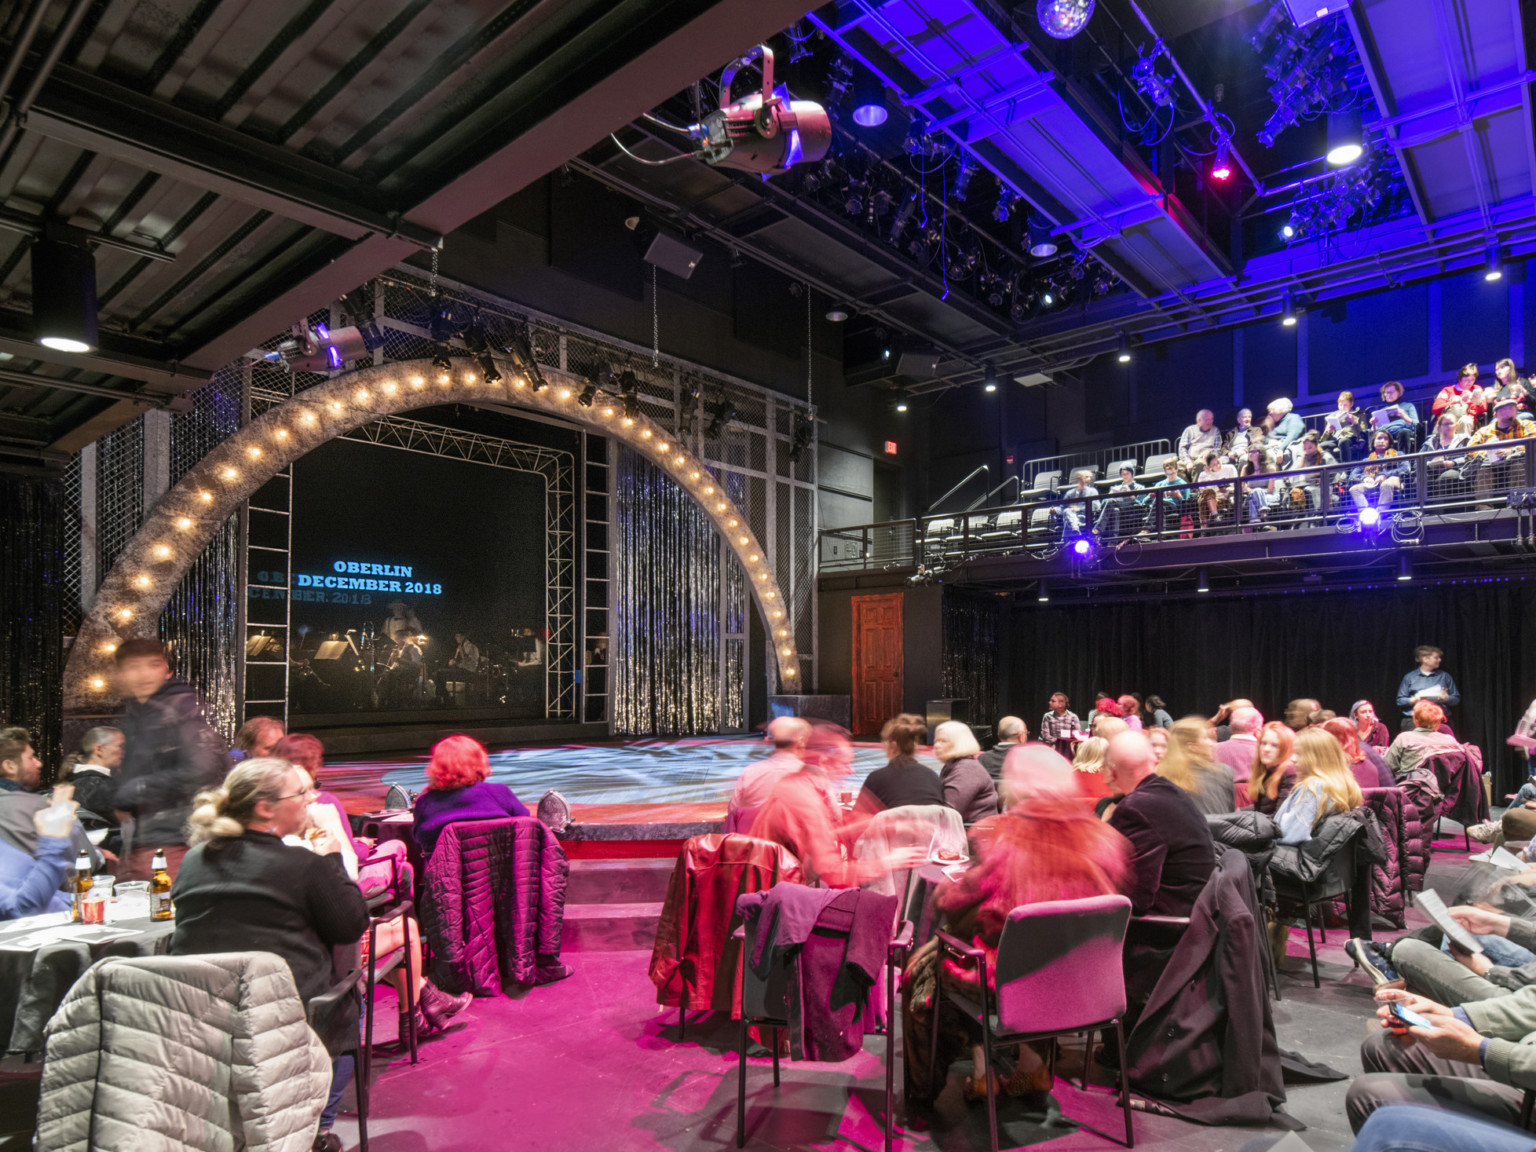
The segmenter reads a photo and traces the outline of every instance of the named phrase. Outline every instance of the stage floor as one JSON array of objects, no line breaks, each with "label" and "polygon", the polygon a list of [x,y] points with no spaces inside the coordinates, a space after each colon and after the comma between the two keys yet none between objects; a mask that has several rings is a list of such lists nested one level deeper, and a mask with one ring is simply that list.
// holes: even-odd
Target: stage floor
[{"label": "stage floor", "polygon": [[[490,752],[491,778],[506,784],[531,810],[549,789],[558,790],[572,807],[573,818],[582,823],[666,823],[723,819],[735,782],[748,765],[769,755],[772,749],[758,736],[623,740],[599,743],[512,747]],[[378,808],[389,785],[398,784],[416,793],[424,789],[426,754],[403,757],[351,758],[326,764],[324,785],[342,799],[349,811],[362,812]],[[882,747],[874,743],[855,744],[853,771],[844,787],[855,791],[869,773],[887,762]],[[937,769],[939,762],[921,754],[919,758]]]}]

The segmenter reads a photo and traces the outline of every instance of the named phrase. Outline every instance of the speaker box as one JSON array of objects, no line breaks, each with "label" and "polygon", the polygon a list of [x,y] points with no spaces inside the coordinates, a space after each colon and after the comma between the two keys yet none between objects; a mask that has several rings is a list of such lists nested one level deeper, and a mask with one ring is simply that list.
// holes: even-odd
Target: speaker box
[{"label": "speaker box", "polygon": [[677,237],[658,231],[643,251],[643,260],[683,279],[689,279],[703,256],[702,250],[693,247]]}]

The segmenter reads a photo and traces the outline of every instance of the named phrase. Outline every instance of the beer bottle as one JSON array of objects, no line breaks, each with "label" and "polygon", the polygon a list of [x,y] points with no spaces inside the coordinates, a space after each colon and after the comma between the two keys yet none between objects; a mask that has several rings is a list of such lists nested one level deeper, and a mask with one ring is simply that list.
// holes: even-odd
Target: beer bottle
[{"label": "beer bottle", "polygon": [[172,884],[168,871],[167,859],[163,850],[156,850],[152,860],[153,873],[149,891],[150,919],[154,921],[162,921],[171,919],[173,914],[170,894]]},{"label": "beer bottle", "polygon": [[80,923],[83,918],[83,901],[93,886],[89,854],[81,850],[77,857],[73,887],[72,920]]}]

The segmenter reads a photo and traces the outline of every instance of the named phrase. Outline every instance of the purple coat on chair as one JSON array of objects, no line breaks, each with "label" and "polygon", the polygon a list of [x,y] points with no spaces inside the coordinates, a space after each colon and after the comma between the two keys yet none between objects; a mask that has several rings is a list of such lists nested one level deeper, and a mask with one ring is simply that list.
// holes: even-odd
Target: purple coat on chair
[{"label": "purple coat on chair", "polygon": [[426,866],[426,889],[421,905],[421,927],[435,955],[433,978],[446,991],[492,995],[508,984],[528,986],[552,982],[570,974],[570,968],[560,962],[564,902],[570,864],[554,834],[537,819],[522,817],[458,822],[445,826]]}]

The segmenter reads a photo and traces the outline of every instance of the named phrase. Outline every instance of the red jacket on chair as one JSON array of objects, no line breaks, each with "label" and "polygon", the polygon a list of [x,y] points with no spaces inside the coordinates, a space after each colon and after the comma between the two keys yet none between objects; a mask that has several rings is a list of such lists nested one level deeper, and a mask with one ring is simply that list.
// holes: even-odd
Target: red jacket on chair
[{"label": "red jacket on chair", "polygon": [[740,943],[730,938],[740,921],[734,909],[738,895],[765,890],[779,883],[801,883],[801,873],[795,857],[782,845],[737,834],[710,834],[690,838],[681,849],[660,917],[648,975],[657,989],[657,1004],[695,1010],[728,1010],[739,1017]]}]

